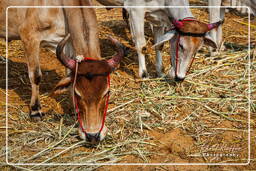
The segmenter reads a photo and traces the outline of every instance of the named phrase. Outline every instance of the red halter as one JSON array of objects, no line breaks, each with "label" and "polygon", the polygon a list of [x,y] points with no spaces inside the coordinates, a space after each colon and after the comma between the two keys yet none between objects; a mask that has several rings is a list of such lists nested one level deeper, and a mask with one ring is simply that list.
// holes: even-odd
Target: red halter
[{"label": "red halter", "polygon": [[[77,118],[78,118],[79,125],[82,131],[86,136],[87,134],[83,126],[82,120],[81,119],[80,112],[78,107],[77,100],[75,94],[75,85],[77,77],[78,62],[77,60],[76,65],[75,74],[73,86],[73,102],[76,114],[77,114]],[[104,111],[102,123],[101,127],[98,133],[100,134],[104,126],[107,113],[108,108],[109,98],[110,94],[108,92],[106,99],[107,97],[106,101]],[[110,75],[108,74],[107,76],[108,88],[110,88]],[[86,57],[82,59],[85,60],[94,60],[95,62],[95,59]]]},{"label": "red halter", "polygon": [[[180,35],[184,35],[182,34],[189,36],[201,37],[204,36],[200,34],[188,33],[180,32],[179,30],[182,26],[183,28],[183,22],[186,21],[195,21],[195,19],[193,18],[187,17],[189,18],[185,18],[179,21],[180,22],[175,22],[175,21],[173,22],[174,26],[173,30],[174,29],[177,30],[178,34],[177,37],[178,35],[176,43],[176,50],[175,65],[176,65],[175,72],[175,76],[177,76],[178,69],[179,55],[179,47],[180,39]],[[194,60],[195,56],[192,59],[192,60],[187,71],[185,72],[188,72],[189,71]]]}]

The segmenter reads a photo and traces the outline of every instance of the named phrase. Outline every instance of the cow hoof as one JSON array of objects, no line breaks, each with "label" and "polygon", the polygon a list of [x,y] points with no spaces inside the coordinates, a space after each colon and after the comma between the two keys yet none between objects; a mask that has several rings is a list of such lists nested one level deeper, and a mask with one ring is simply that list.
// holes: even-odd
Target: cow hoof
[{"label": "cow hoof", "polygon": [[142,73],[139,74],[141,78],[145,79],[149,77],[149,76],[147,72],[148,71],[143,70]]},{"label": "cow hoof", "polygon": [[222,44],[219,50],[221,52],[226,50],[227,49],[225,45],[223,44]]},{"label": "cow hoof", "polygon": [[164,78],[165,76],[165,74],[161,72],[162,73],[157,73],[157,77],[160,78]]},{"label": "cow hoof", "polygon": [[174,68],[171,68],[166,76],[166,78],[173,80],[174,80],[175,76],[175,72]]},{"label": "cow hoof", "polygon": [[45,114],[39,111],[35,112],[35,111],[32,113],[30,113],[30,117],[33,122],[36,122],[44,120],[43,119],[43,117]]},{"label": "cow hoof", "polygon": [[220,52],[214,51],[215,52],[211,51],[210,53],[210,57],[214,57],[218,55],[219,53]]}]

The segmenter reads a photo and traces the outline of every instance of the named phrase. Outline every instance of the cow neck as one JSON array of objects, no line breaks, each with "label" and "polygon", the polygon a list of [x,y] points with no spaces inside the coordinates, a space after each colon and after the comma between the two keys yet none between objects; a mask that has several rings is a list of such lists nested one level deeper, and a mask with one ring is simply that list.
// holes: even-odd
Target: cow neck
[{"label": "cow neck", "polygon": [[[70,33],[71,37],[72,38],[70,42],[74,50],[74,54],[82,54],[85,56],[89,56],[96,59],[97,58],[101,56],[100,51],[100,44],[99,40],[96,14],[94,9],[92,8],[84,8],[80,7],[82,8],[64,8],[65,26],[66,32]],[[64,6],[90,6],[90,1],[88,0],[64,0],[63,3]]]},{"label": "cow neck", "polygon": [[[82,132],[86,135],[87,135],[86,131],[83,126],[83,123],[81,119],[81,114],[78,106],[77,99],[75,93],[75,86],[77,78],[78,70],[78,65],[79,61],[77,59],[76,61],[75,72],[73,86],[73,102],[75,113],[76,113],[80,128],[81,128]],[[100,130],[99,130],[98,134],[99,136],[104,127],[107,113],[109,101],[110,94],[108,92],[107,97],[104,110],[102,123],[101,126]],[[97,61],[97,59],[90,58],[88,57],[84,57],[82,61],[86,60],[90,60]],[[108,73],[107,78],[108,88],[110,88],[110,76]]]}]

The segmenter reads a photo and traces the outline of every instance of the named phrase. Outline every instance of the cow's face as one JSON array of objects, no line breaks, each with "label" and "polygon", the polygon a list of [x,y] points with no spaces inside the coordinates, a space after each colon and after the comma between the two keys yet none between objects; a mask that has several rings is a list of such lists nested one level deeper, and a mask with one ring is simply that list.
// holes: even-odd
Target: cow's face
[{"label": "cow's face", "polygon": [[214,48],[218,48],[215,42],[209,37],[211,36],[198,37],[186,36],[182,36],[177,34],[174,38],[170,40],[170,46],[171,60],[172,66],[169,72],[169,77],[174,79],[177,81],[183,81],[185,78],[187,73],[191,66],[195,56],[197,52],[202,46],[204,44],[205,44]]},{"label": "cow's face", "polygon": [[[84,60],[78,64],[78,68],[77,73],[73,72],[67,77],[61,80],[57,85],[55,89],[55,93],[60,93],[70,86],[72,87],[72,92],[74,91],[75,100],[73,102],[76,108],[78,108],[80,117],[79,120],[79,136],[83,139],[87,140],[94,143],[104,139],[107,132],[107,129],[104,123],[103,125],[104,115],[104,111],[107,103],[107,99],[109,94],[108,76],[112,70],[107,61]],[[76,80],[74,79],[77,74]]]},{"label": "cow's face", "polygon": [[57,85],[55,89],[55,93],[60,93],[67,89],[68,87],[72,87],[72,92],[74,92],[74,98],[73,102],[79,114],[79,136],[84,139],[92,143],[96,143],[104,139],[107,132],[107,128],[104,123],[106,106],[108,102],[107,100],[109,95],[109,74],[113,71],[120,61],[124,54],[121,45],[117,41],[112,39],[115,44],[120,48],[118,54],[113,57],[109,60],[97,60],[85,59],[77,63],[78,66],[74,65],[75,61],[66,57],[62,52],[64,46],[67,40],[62,40],[57,48],[57,56],[60,61],[67,67],[71,69],[70,75],[60,81]]},{"label": "cow's face", "polygon": [[218,47],[217,46],[216,43],[212,40],[208,33],[213,26],[218,27],[215,25],[202,23],[198,21],[185,21],[181,23],[177,27],[176,25],[176,29],[168,32],[159,39],[160,41],[156,44],[153,46],[159,46],[164,43],[164,42],[169,40],[170,44],[170,48],[171,60],[172,66],[169,72],[169,76],[177,81],[181,81],[185,79],[186,74],[188,71],[192,63],[194,57],[197,52],[203,44],[205,44],[214,48]]}]

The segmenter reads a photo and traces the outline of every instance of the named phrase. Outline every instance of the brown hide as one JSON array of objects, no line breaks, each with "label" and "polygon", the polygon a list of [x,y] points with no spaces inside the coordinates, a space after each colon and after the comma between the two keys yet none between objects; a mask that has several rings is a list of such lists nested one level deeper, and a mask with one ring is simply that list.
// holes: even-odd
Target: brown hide
[{"label": "brown hide", "polygon": [[[85,75],[90,73],[93,74],[102,74],[104,73],[109,74],[112,70],[112,69],[108,64],[106,61],[85,61],[79,64],[76,86],[76,89],[80,92],[81,96],[77,96],[77,101],[82,113],[81,117],[82,117],[83,121],[88,128],[87,131],[97,132],[100,128],[102,120],[103,112],[104,112],[105,104],[106,97],[103,96],[106,94],[104,94],[107,89],[108,91],[107,85],[108,87],[107,80],[107,75],[105,76],[95,76],[91,78],[88,79]],[[94,129],[88,127],[93,125]],[[93,110],[95,111],[90,111]]]},{"label": "brown hide", "polygon": [[[101,58],[99,42],[96,13],[93,8],[64,8],[64,13],[68,27],[68,31],[71,35],[72,39],[72,44],[75,50],[75,54],[96,59],[100,59]],[[91,5],[89,1],[79,0],[70,0],[66,1],[63,1],[63,5],[66,6],[89,6]]]},{"label": "brown hide", "polygon": [[198,33],[198,34],[205,33],[209,31],[208,28],[207,24],[203,23],[199,21],[183,21],[183,25],[182,28],[178,29],[183,32]]}]

